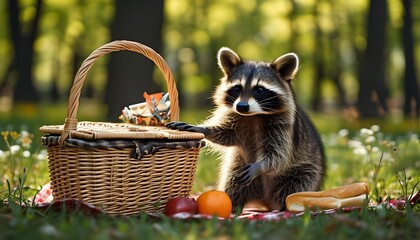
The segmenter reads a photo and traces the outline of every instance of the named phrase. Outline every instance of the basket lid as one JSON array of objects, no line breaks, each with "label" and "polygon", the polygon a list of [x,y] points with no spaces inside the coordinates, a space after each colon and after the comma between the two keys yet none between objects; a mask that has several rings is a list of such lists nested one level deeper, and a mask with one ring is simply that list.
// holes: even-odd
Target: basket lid
[{"label": "basket lid", "polygon": [[[77,130],[71,130],[69,134],[69,138],[74,138],[90,140],[109,139],[159,139],[182,140],[204,139],[204,134],[200,133],[191,132],[168,129],[168,128],[161,126],[145,126],[126,123],[93,122],[85,121],[77,122]],[[47,134],[57,135],[61,135],[64,130],[64,125],[47,125],[40,127],[40,131]]]}]

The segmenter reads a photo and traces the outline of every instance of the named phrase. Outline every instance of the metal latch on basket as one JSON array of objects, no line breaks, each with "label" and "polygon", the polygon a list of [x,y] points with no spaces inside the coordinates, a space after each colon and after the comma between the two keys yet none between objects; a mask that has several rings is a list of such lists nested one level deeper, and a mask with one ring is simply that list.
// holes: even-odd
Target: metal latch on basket
[{"label": "metal latch on basket", "polygon": [[153,154],[158,150],[161,148],[174,148],[178,147],[191,148],[202,148],[205,144],[205,142],[201,140],[189,140],[191,141],[173,142],[158,142],[152,141],[148,142],[140,141],[133,141],[136,147],[135,148],[132,152],[131,156],[129,157],[135,158],[140,160],[143,156],[149,154]]}]

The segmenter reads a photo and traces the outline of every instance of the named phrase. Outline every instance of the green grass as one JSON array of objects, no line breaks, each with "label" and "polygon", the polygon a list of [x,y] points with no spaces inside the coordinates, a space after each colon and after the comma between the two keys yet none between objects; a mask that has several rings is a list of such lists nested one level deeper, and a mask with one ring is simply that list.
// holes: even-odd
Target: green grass
[{"label": "green grass", "polygon": [[173,220],[163,216],[159,219],[150,217],[144,214],[129,217],[88,216],[78,213],[65,214],[52,212],[45,214],[29,208],[16,211],[12,214],[0,215],[0,238],[5,239],[118,239],[313,239],[317,238],[326,239],[416,239],[420,225],[420,219],[418,214],[404,214],[385,209],[364,209],[360,212],[346,213],[341,213],[333,215],[320,215],[313,217],[306,215],[301,217],[278,221],[265,221],[237,220],[221,221],[214,219]]},{"label": "green grass", "polygon": [[308,214],[302,217],[279,221],[251,221],[247,220],[219,221],[215,219],[207,220],[172,220],[165,217],[158,219],[154,219],[142,214],[137,216],[120,218],[112,218],[104,216],[88,217],[78,213],[66,214],[51,213],[42,216],[35,212],[28,211],[12,216],[0,216],[1,231],[0,236],[4,239],[141,239],[313,239],[317,238],[324,239],[417,239],[420,221],[418,215],[403,216],[385,210],[367,211],[359,213],[353,213],[332,215],[321,215],[311,218]]},{"label": "green grass", "polygon": [[[0,154],[0,199],[5,200],[0,202],[0,239],[184,239],[337,239],[415,239],[420,229],[420,204],[393,209],[385,208],[382,204],[377,207],[367,207],[359,211],[347,213],[308,215],[277,221],[258,221],[233,219],[226,221],[198,219],[180,220],[170,219],[162,215],[158,218],[141,213],[130,217],[112,217],[104,215],[91,216],[78,212],[69,213],[46,211],[31,207],[21,207],[22,203],[29,203],[28,199],[34,196],[43,184],[49,181],[46,153],[39,143],[40,133],[36,131],[42,124],[62,124],[65,117],[65,104],[55,106],[27,106],[10,115],[0,114],[1,127]],[[330,188],[355,182],[367,182],[370,188],[370,202],[374,204],[390,198],[395,199],[406,197],[419,190],[420,172],[420,144],[419,127],[417,121],[391,118],[380,120],[349,121],[340,116],[322,115],[313,114],[313,119],[322,134],[328,158],[329,172],[323,188]],[[203,150],[199,159],[193,193],[215,188],[219,161],[216,156],[210,154]],[[182,120],[189,122],[199,122],[208,115],[208,111],[183,111]],[[100,111],[95,115],[90,115],[91,107],[88,103],[81,110],[78,119],[96,121],[101,119]]]}]

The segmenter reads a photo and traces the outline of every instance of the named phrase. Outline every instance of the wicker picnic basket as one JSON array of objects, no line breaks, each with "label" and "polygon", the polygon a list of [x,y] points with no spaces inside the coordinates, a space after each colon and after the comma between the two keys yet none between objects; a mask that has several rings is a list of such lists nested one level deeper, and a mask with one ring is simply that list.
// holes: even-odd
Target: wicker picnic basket
[{"label": "wicker picnic basket", "polygon": [[81,88],[89,70],[97,59],[111,52],[123,50],[128,50],[142,54],[154,62],[163,74],[167,84],[170,101],[170,121],[177,121],[179,116],[178,95],[173,76],[165,60],[151,48],[136,42],[128,41],[114,41],[100,47],[90,54],[82,64],[75,77],[70,93],[67,109],[67,116],[64,125],[57,125],[41,126],[40,131],[46,134],[42,139],[43,144],[47,149],[49,161],[49,168],[54,200],[73,199],[78,199],[101,208],[106,212],[112,215],[131,215],[141,212],[151,212],[162,211],[168,199],[179,196],[189,196],[194,179],[198,155],[203,143],[204,136],[200,133],[195,133],[173,130],[157,126],[144,126],[127,123],[119,123],[76,121]]}]

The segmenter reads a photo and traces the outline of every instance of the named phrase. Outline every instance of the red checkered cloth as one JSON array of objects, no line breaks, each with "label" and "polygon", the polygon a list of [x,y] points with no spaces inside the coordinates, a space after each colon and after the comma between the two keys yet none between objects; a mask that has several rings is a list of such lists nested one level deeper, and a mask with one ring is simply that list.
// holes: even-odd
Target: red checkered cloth
[{"label": "red checkered cloth", "polygon": [[[301,212],[295,213],[287,211],[283,211],[281,212],[276,210],[268,212],[256,211],[252,210],[244,209],[242,213],[238,217],[231,213],[230,219],[245,219],[252,220],[271,221],[275,221],[289,219],[295,217],[299,217],[303,216],[306,212]],[[346,213],[351,212],[360,211],[361,207],[351,207],[347,208],[337,209],[333,209],[318,211],[312,211],[309,213],[313,216],[323,214],[332,214],[340,212]],[[195,214],[185,213],[178,213],[171,216],[171,218],[180,219],[210,219],[214,217],[210,215]],[[219,220],[226,220],[226,219],[218,217]],[[154,216],[158,216],[158,214],[151,214]]]},{"label": "red checkered cloth", "polygon": [[[57,201],[53,201],[52,191],[50,183],[44,185],[35,198],[34,202],[38,207],[47,209],[51,207],[58,210],[65,204],[68,210],[83,211],[87,213],[99,213],[104,211],[88,203],[75,199],[66,199]],[[238,216],[231,214],[230,219],[266,220],[273,221],[287,219],[294,217],[299,217],[305,214],[304,212],[294,213],[287,211],[272,211],[268,212],[256,211],[252,209],[244,209],[242,213]],[[314,216],[321,214],[332,214],[340,212],[350,212],[359,211],[361,207],[350,207],[348,208],[334,209],[318,211],[311,211],[310,214]],[[182,213],[171,215],[171,218],[182,219],[209,219],[213,217],[209,215]],[[379,204],[388,208],[397,209],[404,208],[405,204],[405,199],[391,199]],[[409,199],[412,205],[420,203],[420,191]],[[153,213],[149,216],[157,217],[161,217],[163,213]],[[222,221],[226,219],[218,218]]]},{"label": "red checkered cloth", "polygon": [[50,183],[48,183],[44,185],[35,197],[34,201],[35,205],[43,204],[47,203],[51,203],[53,200],[52,190],[51,187]]}]

